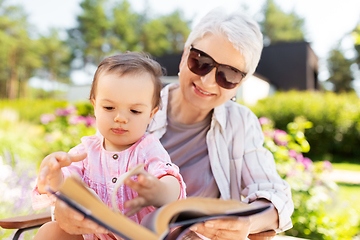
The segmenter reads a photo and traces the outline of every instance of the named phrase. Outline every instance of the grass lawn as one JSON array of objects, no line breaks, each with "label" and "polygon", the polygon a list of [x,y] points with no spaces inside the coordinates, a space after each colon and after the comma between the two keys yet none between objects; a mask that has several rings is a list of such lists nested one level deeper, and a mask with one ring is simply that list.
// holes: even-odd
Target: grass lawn
[{"label": "grass lawn", "polygon": [[360,171],[360,164],[346,163],[332,163],[333,168],[335,169],[342,170],[359,171]]},{"label": "grass lawn", "polygon": [[[360,198],[360,184],[337,183],[339,188],[337,194],[338,194],[335,203],[332,210],[329,210],[329,214],[335,216],[339,216],[341,218],[338,221],[342,222],[342,226],[349,236],[359,235],[360,223],[359,217],[360,215],[360,204],[359,206]],[[341,170],[358,171],[360,172],[360,164],[346,163],[332,163],[333,169]],[[348,215],[346,215],[348,219],[341,219],[342,211],[346,211]]]},{"label": "grass lawn", "polygon": [[340,200],[345,201],[353,208],[357,210],[360,215],[360,204],[359,206],[360,198],[360,185],[356,184],[350,184],[342,183],[338,183],[339,189],[339,196]]},{"label": "grass lawn", "polygon": [[[360,186],[359,184],[355,184],[337,183],[339,187],[339,199],[347,204],[349,204],[350,207],[354,209],[360,214],[360,205],[358,204],[360,201]],[[333,169],[341,170],[358,171],[360,175],[360,164],[346,163],[332,163]]]}]

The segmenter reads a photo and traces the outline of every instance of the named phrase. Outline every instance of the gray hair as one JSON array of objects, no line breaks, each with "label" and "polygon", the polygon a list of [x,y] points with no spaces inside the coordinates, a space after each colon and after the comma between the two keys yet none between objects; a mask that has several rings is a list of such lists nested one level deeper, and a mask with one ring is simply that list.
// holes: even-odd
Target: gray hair
[{"label": "gray hair", "polygon": [[263,46],[263,37],[258,24],[250,18],[242,13],[236,12],[228,14],[222,9],[214,9],[204,16],[191,32],[185,44],[185,49],[189,49],[193,43],[203,38],[207,34],[214,34],[228,39],[233,45],[243,56],[245,60],[245,70],[247,74],[246,78],[254,73],[259,62]]}]

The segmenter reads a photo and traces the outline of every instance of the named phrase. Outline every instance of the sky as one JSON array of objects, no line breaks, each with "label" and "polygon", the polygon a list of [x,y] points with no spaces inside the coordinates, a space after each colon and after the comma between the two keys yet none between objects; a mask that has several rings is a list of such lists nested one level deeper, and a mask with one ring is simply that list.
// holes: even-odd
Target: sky
[{"label": "sky", "polygon": [[[287,13],[294,11],[298,16],[305,19],[305,37],[319,59],[319,81],[325,80],[329,77],[326,66],[326,61],[329,51],[339,44],[349,58],[354,57],[353,44],[352,39],[349,34],[356,26],[360,21],[360,0],[275,0],[275,2],[281,9]],[[152,14],[156,16],[168,14],[177,9],[182,11],[185,19],[193,21],[191,27],[203,16],[212,9],[220,6],[229,10],[238,10],[243,11],[245,5],[248,14],[256,20],[261,16],[259,13],[265,1],[264,0],[174,0],[128,0],[135,11],[142,12],[145,8],[150,9]],[[41,34],[46,34],[50,27],[54,27],[66,29],[76,26],[76,15],[82,12],[79,3],[83,0],[7,0],[6,2],[12,5],[17,4],[22,6],[28,14],[28,21],[35,26]],[[356,79],[360,88],[360,80],[359,71],[357,71]]]}]

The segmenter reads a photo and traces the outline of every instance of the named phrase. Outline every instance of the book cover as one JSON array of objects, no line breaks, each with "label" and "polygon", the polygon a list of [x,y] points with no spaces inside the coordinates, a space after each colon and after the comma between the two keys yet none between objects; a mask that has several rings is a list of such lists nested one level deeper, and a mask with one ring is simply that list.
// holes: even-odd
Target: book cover
[{"label": "book cover", "polygon": [[[115,209],[118,209],[113,205],[114,210],[105,205],[85,184],[75,177],[70,177],[65,180],[63,184],[57,192],[51,191],[56,197],[65,202],[71,207],[83,214],[85,217],[90,219],[125,239],[132,240],[171,240],[180,239],[189,232],[189,228],[194,224],[208,220],[222,218],[232,218],[242,216],[247,216],[264,211],[270,207],[270,203],[268,206],[256,207],[234,200],[226,200],[207,198],[200,198],[192,197],[176,201],[159,208],[145,217],[139,225]],[[138,173],[138,168],[124,174],[127,176],[120,176],[123,182],[126,178]]]}]

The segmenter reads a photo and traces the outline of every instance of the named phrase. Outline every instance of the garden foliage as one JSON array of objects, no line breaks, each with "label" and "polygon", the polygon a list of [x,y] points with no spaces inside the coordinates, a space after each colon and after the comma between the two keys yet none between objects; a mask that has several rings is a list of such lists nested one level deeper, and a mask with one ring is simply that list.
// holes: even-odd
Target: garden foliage
[{"label": "garden foliage", "polygon": [[324,160],[335,161],[332,157],[340,156],[339,161],[343,160],[344,157],[348,159],[350,158],[360,163],[360,128],[360,99],[354,94],[335,94],[331,92],[324,93],[318,92],[305,92],[292,91],[288,92],[280,92],[268,98],[261,100],[254,106],[250,107],[257,116],[270,118],[274,123],[274,127],[286,131],[288,123],[298,116],[303,116],[314,125],[312,128],[306,129],[305,133],[308,141],[311,146],[311,151],[305,155],[312,157],[315,161],[320,156],[326,156]]},{"label": "garden foliage", "polygon": [[[0,102],[0,191],[3,193],[0,197],[0,218],[6,218],[34,213],[31,206],[31,193],[35,184],[37,169],[42,159],[48,154],[55,151],[67,151],[71,148],[80,143],[80,137],[88,135],[93,135],[95,131],[94,125],[95,121],[93,117],[88,115],[92,114],[92,106],[86,103],[76,104],[78,107],[68,106],[66,102],[50,101],[33,101],[28,106],[22,101],[8,103]],[[11,239],[12,230],[8,230],[0,229],[0,239]],[[31,232],[26,232],[25,239],[32,239]]]},{"label": "garden foliage", "polygon": [[265,147],[273,153],[276,163],[277,170],[281,176],[291,185],[295,210],[292,216],[293,228],[286,232],[287,235],[310,239],[338,240],[336,239],[351,240],[353,236],[359,233],[360,219],[359,214],[351,210],[345,206],[341,206],[342,212],[332,210],[338,206],[338,188],[335,182],[327,180],[323,177],[325,173],[331,170],[332,166],[329,161],[320,161],[314,162],[302,154],[309,152],[310,146],[305,136],[305,130],[309,130],[313,127],[312,123],[302,116],[298,116],[291,122],[287,124],[287,131],[280,130],[274,128],[274,123],[269,119],[262,116],[259,120],[265,136]]}]

